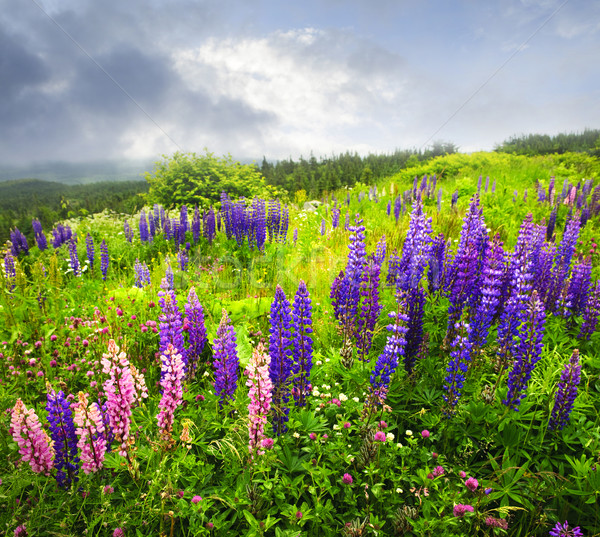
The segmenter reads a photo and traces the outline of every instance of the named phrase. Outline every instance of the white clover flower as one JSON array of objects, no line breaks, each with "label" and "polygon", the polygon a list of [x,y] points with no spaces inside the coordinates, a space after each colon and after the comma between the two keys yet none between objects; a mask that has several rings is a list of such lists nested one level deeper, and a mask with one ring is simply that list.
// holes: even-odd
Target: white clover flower
[{"label": "white clover flower", "polygon": [[348,398],[344,393],[340,393],[338,397],[341,402],[344,402],[348,400]]},{"label": "white clover flower", "polygon": [[320,396],[320,391],[315,387],[312,392],[312,394],[315,398],[316,397]]},{"label": "white clover flower", "polygon": [[413,434],[412,430],[406,430],[405,434],[407,435],[405,436],[413,436]]},{"label": "white clover flower", "polygon": [[322,365],[322,361],[321,360],[317,360],[315,363],[315,365],[320,366]]},{"label": "white clover flower", "polygon": [[361,400],[357,397],[353,397],[353,401],[356,403],[359,403],[360,401]]},{"label": "white clover flower", "polygon": [[400,494],[404,492],[403,491],[401,488],[397,488],[396,491],[396,493]]},{"label": "white clover flower", "polygon": [[301,435],[297,432],[294,432],[292,436],[295,438],[299,438],[300,436]]},{"label": "white clover flower", "polygon": [[388,441],[392,442],[395,438],[394,434],[392,433],[387,433],[386,436],[387,441]]},{"label": "white clover flower", "polygon": [[397,448],[403,448],[403,444],[399,443],[397,443]]},{"label": "white clover flower", "polygon": [[334,424],[333,427],[334,430],[340,430],[340,428],[341,428],[339,424]]}]

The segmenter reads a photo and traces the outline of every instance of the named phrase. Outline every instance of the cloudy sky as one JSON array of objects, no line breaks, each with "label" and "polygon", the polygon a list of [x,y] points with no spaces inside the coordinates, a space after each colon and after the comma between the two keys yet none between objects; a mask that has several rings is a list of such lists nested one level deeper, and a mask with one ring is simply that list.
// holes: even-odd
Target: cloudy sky
[{"label": "cloudy sky", "polygon": [[0,0],[0,163],[22,164],[50,160],[78,161],[123,158],[154,158],[180,150],[233,155],[237,159],[294,158],[313,152],[317,158],[350,150],[363,154],[424,147],[435,141],[452,141],[463,151],[490,149],[513,134],[570,132],[600,127],[600,3],[596,0],[307,0]]}]

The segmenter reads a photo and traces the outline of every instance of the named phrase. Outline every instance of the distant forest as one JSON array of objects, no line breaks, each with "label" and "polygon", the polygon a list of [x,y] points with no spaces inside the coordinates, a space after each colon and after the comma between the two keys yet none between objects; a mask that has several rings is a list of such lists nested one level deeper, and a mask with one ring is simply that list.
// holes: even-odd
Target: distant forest
[{"label": "distant forest", "polygon": [[496,148],[496,151],[530,156],[557,153],[559,154],[567,152],[584,152],[594,156],[600,156],[600,130],[596,129],[587,129],[582,133],[561,133],[555,136],[551,136],[542,134],[533,134],[517,136],[511,138],[505,141]]},{"label": "distant forest", "polygon": [[103,182],[81,185],[71,185],[34,179],[21,179],[12,181],[0,182],[0,243],[4,243],[10,236],[10,230],[16,227],[26,236],[31,247],[34,243],[33,239],[32,218],[38,218],[47,234],[55,223],[68,218],[102,212],[107,207],[113,211],[130,214],[139,211],[145,202],[142,195],[148,191],[149,185],[144,181]]},{"label": "distant forest", "polygon": [[[56,222],[67,218],[99,212],[107,208],[117,212],[129,214],[137,212],[144,205],[149,186],[146,181],[103,182],[72,186],[59,183],[29,179],[0,182],[0,244],[10,237],[10,230],[18,227],[33,245],[32,218],[38,218],[46,231],[50,231]],[[264,158],[257,168],[264,176],[267,183],[289,193],[292,200],[295,192],[303,190],[308,198],[320,198],[323,194],[346,186],[352,187],[357,183],[368,185],[433,157],[457,152],[458,148],[453,143],[437,142],[426,150],[398,150],[390,154],[372,154],[362,157],[356,153],[347,152],[336,156],[317,158],[313,155],[295,161],[291,158],[272,162]],[[533,156],[568,152],[584,152],[594,156],[600,156],[600,130],[587,129],[582,133],[559,134],[555,136],[534,134],[512,137],[496,147],[495,151]]]}]

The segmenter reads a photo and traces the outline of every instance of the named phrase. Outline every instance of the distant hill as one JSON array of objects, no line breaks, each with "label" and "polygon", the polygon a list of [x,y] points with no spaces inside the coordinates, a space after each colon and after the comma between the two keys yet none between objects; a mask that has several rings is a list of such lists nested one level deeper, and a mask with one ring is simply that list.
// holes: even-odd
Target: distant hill
[{"label": "distant hill", "polygon": [[153,170],[153,161],[147,160],[143,161],[137,160],[131,161],[104,161],[80,163],[62,162],[49,162],[20,166],[0,165],[0,182],[8,181],[26,178],[34,178],[39,180],[73,185],[95,183],[99,182],[142,181],[144,172]]}]

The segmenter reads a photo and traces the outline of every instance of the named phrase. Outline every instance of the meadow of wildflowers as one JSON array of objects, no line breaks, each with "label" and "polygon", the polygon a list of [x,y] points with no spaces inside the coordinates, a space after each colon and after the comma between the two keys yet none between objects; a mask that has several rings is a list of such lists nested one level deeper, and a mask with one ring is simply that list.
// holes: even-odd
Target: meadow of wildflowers
[{"label": "meadow of wildflowers", "polygon": [[529,177],[529,183],[516,185],[505,178],[455,182],[444,176],[402,177],[327,195],[318,210],[308,212],[279,200],[244,200],[223,192],[220,203],[210,207],[147,207],[136,215],[96,215],[58,224],[51,231],[32,221],[34,245],[16,228],[2,253],[0,277],[0,525],[5,535],[227,535],[320,536],[406,535],[483,536],[600,535],[599,333],[600,295],[597,242],[600,195],[596,177],[567,177],[561,192],[557,178]]}]

